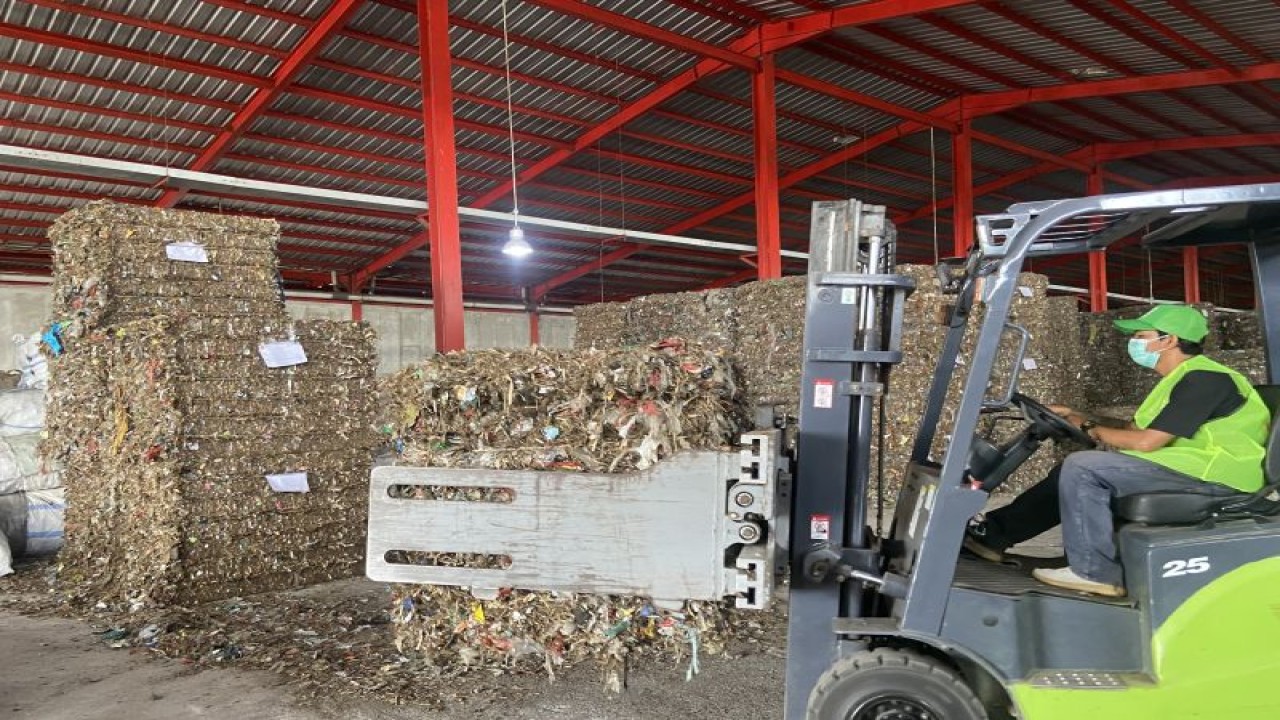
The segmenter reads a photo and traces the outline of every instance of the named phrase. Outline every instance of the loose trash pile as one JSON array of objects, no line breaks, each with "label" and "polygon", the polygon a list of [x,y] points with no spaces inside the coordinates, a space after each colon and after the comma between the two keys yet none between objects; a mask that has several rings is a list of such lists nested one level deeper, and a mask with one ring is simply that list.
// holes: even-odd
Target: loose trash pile
[{"label": "loose trash pile", "polygon": [[[736,443],[743,421],[734,371],[720,353],[669,339],[640,349],[603,351],[524,350],[514,351],[487,350],[439,355],[383,381],[383,428],[399,452],[399,465],[495,468],[594,472],[621,472],[646,468],[681,450],[726,448]],[[688,603],[681,612],[660,612],[642,598],[553,595],[522,591],[504,591],[496,600],[477,600],[463,589],[429,586],[397,586],[394,591],[392,617],[396,646],[443,674],[483,668],[543,670],[553,676],[559,669],[593,657],[601,662],[607,687],[620,690],[627,656],[655,652],[696,666],[699,653],[716,652],[722,644],[727,612],[719,603]]]},{"label": "loose trash pile", "polygon": [[229,597],[347,577],[361,570],[376,394],[374,336],[366,325],[342,322],[289,320],[279,291],[274,250],[279,228],[273,222],[209,214],[152,210],[97,201],[60,217],[49,234],[55,249],[54,317],[45,339],[51,354],[48,456],[64,463],[68,504],[66,545],[59,559],[60,578],[68,591],[84,600],[137,607]]},{"label": "loose trash pile", "polygon": [[487,350],[440,355],[401,371],[382,382],[383,431],[397,438],[405,463],[420,466],[578,470],[596,472],[619,472],[645,468],[681,449],[725,447],[736,443],[742,420],[735,374],[723,355],[672,339],[641,349],[621,351],[572,351],[544,349],[513,351]]}]

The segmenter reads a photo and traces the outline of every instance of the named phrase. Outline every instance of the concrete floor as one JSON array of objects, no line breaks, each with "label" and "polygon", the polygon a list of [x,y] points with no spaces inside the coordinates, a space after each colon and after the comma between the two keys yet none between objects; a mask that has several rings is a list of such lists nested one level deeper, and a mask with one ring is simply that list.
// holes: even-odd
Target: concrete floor
[{"label": "concrete floor", "polygon": [[703,674],[686,684],[683,668],[645,668],[631,674],[629,691],[618,697],[604,695],[598,675],[590,668],[565,675],[552,685],[540,678],[492,679],[493,691],[463,705],[437,711],[367,700],[301,704],[291,695],[287,677],[264,671],[225,669],[193,671],[181,662],[155,658],[136,650],[111,649],[98,640],[85,622],[56,618],[31,618],[0,610],[0,655],[6,662],[0,677],[0,717],[12,720],[171,720],[179,718],[233,718],[237,720],[426,720],[527,720],[654,720],[683,717],[704,719],[777,717],[781,704],[784,665],[780,652],[763,652],[734,659],[710,658],[703,660]]},{"label": "concrete floor", "polygon": [[[196,670],[181,662],[158,658],[142,650],[111,649],[98,639],[87,622],[59,618],[22,616],[6,608],[6,579],[0,579],[0,656],[5,664],[0,672],[0,717],[12,720],[171,720],[185,718],[233,718],[237,720],[526,720],[635,720],[771,718],[780,716],[784,683],[785,639],[736,650],[735,658],[703,658],[701,675],[686,684],[683,667],[641,667],[630,673],[628,690],[621,696],[606,696],[595,668],[583,667],[560,676],[554,685],[539,676],[482,678],[463,694],[475,699],[438,711],[420,707],[398,706],[375,700],[336,700],[319,703],[292,695],[288,678],[268,671],[235,668]],[[301,592],[369,594],[386,590],[357,579]],[[1019,549],[1028,554],[1043,555],[1060,553],[1060,537],[1055,531]]]}]

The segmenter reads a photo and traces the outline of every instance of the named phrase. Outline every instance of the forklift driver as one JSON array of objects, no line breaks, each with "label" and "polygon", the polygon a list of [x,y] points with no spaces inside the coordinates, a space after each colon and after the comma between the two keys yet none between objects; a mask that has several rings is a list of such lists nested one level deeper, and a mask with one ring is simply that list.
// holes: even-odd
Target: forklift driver
[{"label": "forklift driver", "polygon": [[1127,349],[1133,361],[1163,376],[1146,398],[1127,428],[1098,427],[1070,407],[1054,406],[1053,410],[1080,427],[1107,450],[1073,452],[1041,481],[1006,506],[970,523],[963,547],[984,560],[1002,562],[1005,550],[1061,524],[1068,568],[1034,570],[1035,579],[1056,587],[1114,597],[1124,596],[1123,573],[1113,535],[1112,498],[1138,493],[1180,491],[1226,495],[1256,491],[1264,484],[1262,464],[1270,417],[1266,405],[1244,376],[1203,356],[1201,343],[1209,330],[1200,312],[1184,305],[1159,305],[1136,319],[1115,321],[1116,328],[1132,336]]}]

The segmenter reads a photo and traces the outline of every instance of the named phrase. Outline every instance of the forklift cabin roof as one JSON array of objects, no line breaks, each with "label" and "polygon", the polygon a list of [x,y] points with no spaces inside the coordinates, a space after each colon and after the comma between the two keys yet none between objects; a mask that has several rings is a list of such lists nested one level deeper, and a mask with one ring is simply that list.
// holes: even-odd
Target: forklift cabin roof
[{"label": "forklift cabin roof", "polygon": [[1013,242],[1015,235],[1034,239],[1023,257],[1039,257],[1099,250],[1141,231],[1144,245],[1151,247],[1175,247],[1241,243],[1265,243],[1280,240],[1280,183],[1273,183],[1184,190],[1130,193],[1018,204],[1010,207],[1006,213],[978,217],[978,232],[984,256],[1001,257],[1020,250]]}]

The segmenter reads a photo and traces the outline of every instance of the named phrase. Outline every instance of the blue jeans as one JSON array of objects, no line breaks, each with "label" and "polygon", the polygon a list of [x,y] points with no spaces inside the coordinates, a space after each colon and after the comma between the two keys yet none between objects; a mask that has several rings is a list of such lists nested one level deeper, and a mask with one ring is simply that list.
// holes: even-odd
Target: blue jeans
[{"label": "blue jeans", "polygon": [[1114,585],[1123,585],[1123,572],[1114,536],[1114,523],[1111,506],[1112,499],[1138,493],[1167,491],[1211,492],[1227,495],[1239,492],[1229,487],[1191,477],[1145,460],[1116,452],[1100,451],[1080,451],[1071,454],[1042,481],[1022,494],[1009,505],[986,514],[987,533],[984,543],[1000,550],[1023,542],[1061,524],[1064,548],[1071,568],[1079,575],[1093,581]]}]

